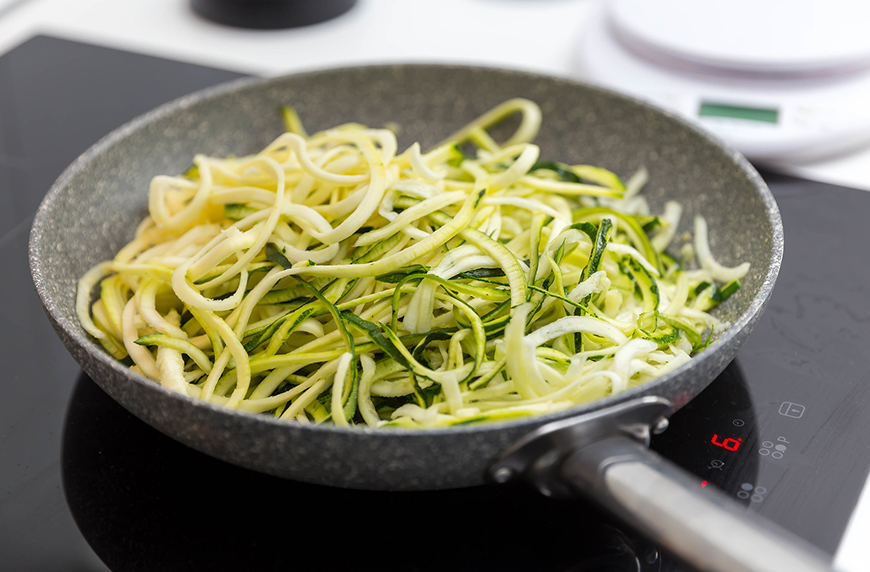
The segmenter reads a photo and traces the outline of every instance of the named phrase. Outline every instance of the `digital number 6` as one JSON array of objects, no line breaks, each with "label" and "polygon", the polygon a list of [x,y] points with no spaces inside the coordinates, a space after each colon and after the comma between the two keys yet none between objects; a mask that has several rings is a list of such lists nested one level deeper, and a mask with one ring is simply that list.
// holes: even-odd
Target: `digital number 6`
[{"label": "digital number 6", "polygon": [[718,434],[714,434],[713,438],[710,440],[713,444],[731,451],[737,451],[741,443],[742,439],[725,438],[722,442],[717,442]]}]

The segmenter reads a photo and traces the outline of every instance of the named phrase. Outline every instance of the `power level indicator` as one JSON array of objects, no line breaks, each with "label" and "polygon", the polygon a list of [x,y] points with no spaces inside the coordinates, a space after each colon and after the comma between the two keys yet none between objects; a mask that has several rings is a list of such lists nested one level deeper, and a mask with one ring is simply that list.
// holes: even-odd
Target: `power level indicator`
[{"label": "power level indicator", "polygon": [[735,439],[733,438],[720,438],[718,434],[714,434],[711,440],[711,443],[719,447],[732,451],[737,451],[742,443],[742,438]]}]

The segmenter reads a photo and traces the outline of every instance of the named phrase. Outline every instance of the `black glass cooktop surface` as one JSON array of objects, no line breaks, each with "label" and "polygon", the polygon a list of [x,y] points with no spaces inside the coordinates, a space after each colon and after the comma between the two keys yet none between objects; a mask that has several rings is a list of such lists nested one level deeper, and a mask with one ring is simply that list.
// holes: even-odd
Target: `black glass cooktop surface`
[{"label": "black glass cooktop surface", "polygon": [[[378,493],[338,490],[284,481],[230,466],[179,445],[131,416],[85,377],[51,330],[32,285],[26,255],[29,228],[37,205],[62,169],[97,139],[130,118],[188,92],[239,76],[229,72],[41,36],[0,57],[0,193],[6,199],[0,213],[0,326],[4,333],[0,356],[4,365],[0,418],[0,569],[6,570],[414,570],[684,570],[677,561],[585,501],[554,501],[521,487],[490,487],[431,493]],[[831,554],[835,551],[870,467],[870,306],[867,302],[870,193],[767,174],[766,178],[781,208],[786,234],[785,259],[773,298],[757,329],[731,366],[703,393],[674,416],[669,429],[653,441],[653,448],[699,476],[699,486],[720,487],[749,509],[770,518]]]}]

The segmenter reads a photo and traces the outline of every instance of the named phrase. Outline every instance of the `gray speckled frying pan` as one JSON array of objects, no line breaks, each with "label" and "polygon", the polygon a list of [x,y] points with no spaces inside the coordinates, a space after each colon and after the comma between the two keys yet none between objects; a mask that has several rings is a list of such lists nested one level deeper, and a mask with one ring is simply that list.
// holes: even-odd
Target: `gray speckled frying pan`
[{"label": "gray speckled frying pan", "polygon": [[[158,430],[198,450],[237,465],[291,479],[342,487],[389,490],[421,490],[469,486],[526,475],[547,495],[585,491],[700,566],[726,570],[755,569],[711,534],[690,536],[693,529],[741,525],[733,530],[767,540],[768,558],[789,558],[775,562],[778,569],[803,570],[797,547],[783,548],[789,540],[756,522],[739,521],[734,513],[712,505],[728,505],[714,494],[696,495],[697,484],[645,448],[650,429],[664,429],[668,415],[702,391],[731,361],[760,316],[775,281],[782,257],[783,233],[777,206],[766,185],[742,156],[686,123],[651,107],[610,92],[559,79],[505,70],[427,65],[396,65],[328,70],[265,80],[245,80],[203,91],[158,108],[111,133],[74,162],[52,187],[36,214],[30,245],[30,261],[35,285],[58,335],[85,371],[115,400]],[[137,224],[146,214],[148,181],[157,174],[184,172],[195,154],[242,155],[258,151],[281,132],[278,106],[292,102],[311,132],[351,120],[375,126],[398,122],[400,149],[417,140],[426,148],[502,101],[516,96],[538,101],[545,117],[538,140],[542,158],[603,166],[625,177],[645,165],[651,174],[645,194],[655,210],[670,198],[683,203],[686,230],[697,212],[707,217],[713,253],[726,265],[749,261],[752,268],[738,293],[721,306],[718,314],[734,325],[690,363],[657,380],[616,396],[561,413],[494,424],[422,431],[302,425],[229,410],[184,397],[130,371],[109,355],[79,327],[74,308],[77,279],[94,263],[112,257],[131,237]],[[717,520],[699,522],[699,513]],[[692,503],[690,512],[675,505]]]}]

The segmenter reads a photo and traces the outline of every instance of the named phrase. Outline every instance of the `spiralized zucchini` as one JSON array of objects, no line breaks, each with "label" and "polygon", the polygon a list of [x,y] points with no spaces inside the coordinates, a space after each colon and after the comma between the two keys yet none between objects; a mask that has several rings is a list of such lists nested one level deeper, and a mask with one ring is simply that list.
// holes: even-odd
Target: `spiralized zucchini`
[{"label": "spiralized zucchini", "polygon": [[[693,243],[675,236],[683,209],[673,201],[655,216],[640,193],[648,177],[643,168],[624,184],[617,175],[599,167],[541,161],[534,140],[542,119],[535,103],[517,98],[500,105],[425,153],[416,143],[399,154],[394,132],[350,123],[308,136],[294,110],[284,109],[286,132],[255,156],[220,158],[196,155],[193,168],[182,176],[155,176],[150,187],[148,216],[116,257],[89,270],[78,284],[77,311],[82,325],[111,355],[173,391],[231,408],[304,422],[425,427],[497,420],[556,411],[624,391],[675,369],[704,347],[724,325],[708,312],[737,289],[749,265],[727,268],[716,262],[708,247],[706,222],[697,217]],[[516,113],[522,120],[509,140],[497,144],[487,129]]]}]

